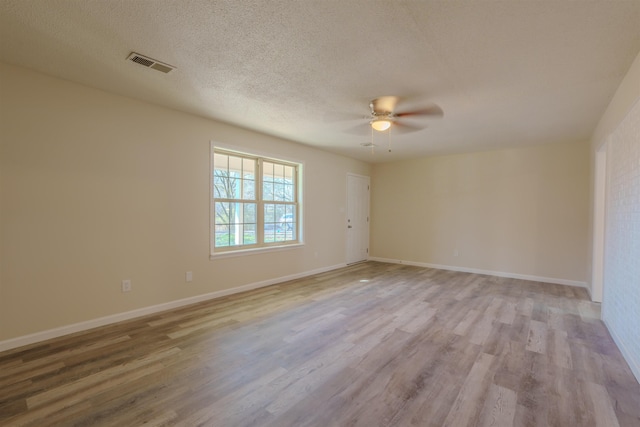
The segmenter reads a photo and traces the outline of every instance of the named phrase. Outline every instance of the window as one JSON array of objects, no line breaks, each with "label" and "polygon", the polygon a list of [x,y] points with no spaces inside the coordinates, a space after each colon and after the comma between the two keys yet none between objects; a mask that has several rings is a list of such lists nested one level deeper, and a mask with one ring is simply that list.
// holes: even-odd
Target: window
[{"label": "window", "polygon": [[212,205],[211,222],[212,226],[211,247],[212,253],[221,253],[242,250],[288,245],[300,243],[299,164],[213,148],[212,159]]}]

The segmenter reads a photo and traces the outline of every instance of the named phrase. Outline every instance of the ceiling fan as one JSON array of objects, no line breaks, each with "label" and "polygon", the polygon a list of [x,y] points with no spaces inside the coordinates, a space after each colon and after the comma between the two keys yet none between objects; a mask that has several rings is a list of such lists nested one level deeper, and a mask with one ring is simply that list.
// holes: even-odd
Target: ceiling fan
[{"label": "ceiling fan", "polygon": [[400,100],[399,96],[382,96],[371,101],[369,106],[371,110],[370,116],[365,116],[365,119],[369,120],[369,124],[373,130],[381,132],[387,130],[392,126],[402,132],[408,132],[420,130],[426,127],[426,125],[422,126],[407,123],[404,119],[413,118],[441,118],[443,115],[443,111],[437,104],[431,104],[417,110],[409,111],[396,111],[396,107]]},{"label": "ceiling fan", "polygon": [[[350,129],[345,132],[356,134],[362,134],[370,129],[371,138],[370,142],[359,144],[365,147],[371,147],[372,153],[377,144],[374,144],[374,131],[381,132],[387,131],[393,128],[397,133],[405,133],[412,132],[424,129],[426,125],[417,125],[413,119],[418,118],[441,118],[444,114],[442,109],[436,104],[429,104],[422,108],[414,110],[404,111],[397,111],[396,106],[400,102],[401,98],[397,96],[381,96],[371,101],[369,105],[370,109],[370,114],[366,116],[357,116],[358,120],[367,120],[367,123],[361,123]],[[341,115],[337,120],[350,120],[347,115]],[[389,146],[388,151],[391,152],[390,131],[387,133]],[[353,119],[356,119],[355,114]]]}]

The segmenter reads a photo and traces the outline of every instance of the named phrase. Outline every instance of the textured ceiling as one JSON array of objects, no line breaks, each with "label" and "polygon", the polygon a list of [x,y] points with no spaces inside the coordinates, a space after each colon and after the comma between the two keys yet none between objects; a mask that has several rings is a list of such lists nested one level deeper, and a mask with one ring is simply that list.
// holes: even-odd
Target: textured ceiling
[{"label": "textured ceiling", "polygon": [[[228,0],[0,0],[0,60],[97,88],[264,132],[371,162],[379,162],[426,155],[588,139],[622,79],[640,49],[640,0],[553,1],[514,1]],[[386,152],[387,134],[376,134],[374,143],[382,145],[374,154],[359,145],[370,141],[371,133],[366,129],[358,135],[351,131],[369,112],[369,101],[381,95],[397,95],[403,98],[397,110],[409,110],[435,102],[445,111],[442,119],[411,119],[410,124],[428,124],[424,130],[399,135],[393,128],[390,137],[393,152]],[[125,60],[132,50],[178,67],[166,75]]]}]

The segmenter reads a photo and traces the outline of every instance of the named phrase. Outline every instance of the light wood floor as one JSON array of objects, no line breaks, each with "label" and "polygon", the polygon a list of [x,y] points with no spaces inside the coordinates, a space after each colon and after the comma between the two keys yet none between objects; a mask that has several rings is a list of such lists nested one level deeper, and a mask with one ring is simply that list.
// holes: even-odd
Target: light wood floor
[{"label": "light wood floor", "polygon": [[584,289],[471,274],[378,263],[368,263],[228,297],[6,352],[0,354],[0,425],[65,426],[162,426],[415,426],[640,426],[640,387],[599,318],[599,305],[590,303]]}]

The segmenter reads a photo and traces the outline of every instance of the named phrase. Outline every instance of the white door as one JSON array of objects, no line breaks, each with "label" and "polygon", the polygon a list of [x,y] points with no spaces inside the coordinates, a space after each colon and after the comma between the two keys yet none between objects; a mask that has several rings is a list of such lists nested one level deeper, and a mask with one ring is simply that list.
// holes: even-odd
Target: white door
[{"label": "white door", "polygon": [[347,174],[347,264],[368,260],[369,242],[369,190],[370,184],[369,177]]}]

